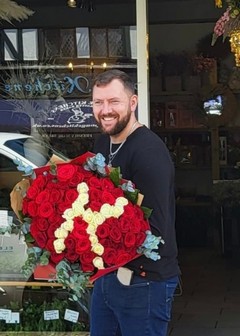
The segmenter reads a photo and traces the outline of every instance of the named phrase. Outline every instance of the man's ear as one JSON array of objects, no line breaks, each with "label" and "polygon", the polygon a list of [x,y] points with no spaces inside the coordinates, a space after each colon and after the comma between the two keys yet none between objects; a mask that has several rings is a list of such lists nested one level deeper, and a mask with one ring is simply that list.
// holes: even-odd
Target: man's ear
[{"label": "man's ear", "polygon": [[130,102],[131,110],[132,112],[136,110],[138,102],[138,96],[137,95],[133,95],[131,98]]}]

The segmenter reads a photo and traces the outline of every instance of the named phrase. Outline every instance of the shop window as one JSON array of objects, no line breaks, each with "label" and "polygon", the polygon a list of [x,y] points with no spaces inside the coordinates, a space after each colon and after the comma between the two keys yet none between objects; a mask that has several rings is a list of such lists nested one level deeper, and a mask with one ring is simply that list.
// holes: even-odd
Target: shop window
[{"label": "shop window", "polygon": [[17,60],[22,61],[29,61],[38,60],[38,29],[4,29],[2,32],[2,38],[4,42],[4,61],[15,61]]},{"label": "shop window", "polygon": [[45,55],[43,55],[47,58],[55,57],[64,58],[72,58],[76,56],[76,48],[75,33],[75,29],[46,29],[48,30],[43,30],[44,40],[45,51]]}]

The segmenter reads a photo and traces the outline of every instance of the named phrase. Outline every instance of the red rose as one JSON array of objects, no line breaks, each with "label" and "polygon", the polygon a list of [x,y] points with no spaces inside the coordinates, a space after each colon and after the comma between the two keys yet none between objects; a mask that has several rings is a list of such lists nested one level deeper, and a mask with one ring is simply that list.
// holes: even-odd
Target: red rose
[{"label": "red rose", "polygon": [[115,264],[116,258],[116,250],[113,248],[105,248],[104,251],[103,255],[103,259],[106,264],[110,266]]},{"label": "red rose", "polygon": [[88,205],[89,208],[93,211],[100,212],[100,211],[102,204],[101,202],[97,201],[91,201]]},{"label": "red rose", "polygon": [[87,235],[86,230],[88,226],[88,224],[80,217],[75,217],[74,220],[74,228],[72,232],[76,238],[81,237],[83,235]]},{"label": "red rose", "polygon": [[37,217],[33,219],[31,225],[31,226],[35,224],[37,227],[39,231],[47,231],[47,230],[49,226],[49,222],[44,218],[40,217]]},{"label": "red rose", "polygon": [[106,203],[112,205],[114,204],[116,200],[114,196],[109,192],[105,190],[102,193],[102,203],[104,204]]},{"label": "red rose", "polygon": [[116,265],[123,265],[130,261],[131,259],[132,261],[132,256],[128,253],[123,250],[124,251],[117,251],[118,253],[116,260]]},{"label": "red rose", "polygon": [[95,268],[94,268],[93,264],[81,264],[81,268],[83,272],[93,272]]},{"label": "red rose", "polygon": [[38,215],[38,213],[39,209],[37,205],[34,201],[30,201],[27,206],[27,213],[28,213],[30,217],[34,217]]},{"label": "red rose", "polygon": [[93,260],[96,256],[97,255],[93,252],[91,251],[87,251],[89,252],[86,252],[80,255],[80,260],[82,264],[91,264]]},{"label": "red rose", "polygon": [[46,184],[48,180],[48,178],[47,177],[43,175],[39,175],[34,181],[33,184],[34,182],[34,184],[38,189],[43,190],[46,185]]},{"label": "red rose", "polygon": [[143,220],[144,218],[144,214],[140,207],[136,205],[134,205],[135,217],[136,219]]},{"label": "red rose", "polygon": [[37,204],[41,204],[41,203],[49,200],[49,192],[48,190],[44,190],[39,193],[38,194],[35,200]]},{"label": "red rose", "polygon": [[55,254],[55,249],[53,243],[55,239],[53,238],[49,239],[48,240],[45,247],[46,249],[47,250],[52,253],[53,251]]},{"label": "red rose", "polygon": [[71,179],[69,182],[69,186],[72,187],[76,187],[79,183],[83,182],[84,178],[84,174],[80,172],[77,172]]},{"label": "red rose", "polygon": [[98,226],[96,231],[96,235],[97,235],[99,239],[108,237],[109,235],[109,225],[103,223],[103,224]]},{"label": "red rose", "polygon": [[60,226],[63,222],[64,220],[60,214],[53,213],[52,215],[48,217],[48,221],[50,224],[54,224],[56,227]]},{"label": "red rose", "polygon": [[30,226],[30,232],[33,238],[35,239],[36,235],[38,234],[39,230],[36,224],[36,222],[34,223],[33,221]]},{"label": "red rose", "polygon": [[134,233],[132,232],[127,232],[124,238],[124,242],[125,246],[129,248],[130,247],[131,247],[135,246],[136,242],[136,237]]},{"label": "red rose", "polygon": [[125,233],[131,230],[131,227],[132,223],[127,216],[123,216],[125,215],[123,214],[120,219],[119,222],[119,228],[121,231],[121,232]]},{"label": "red rose", "polygon": [[118,188],[115,188],[111,191],[112,195],[116,198],[125,196],[124,195],[124,193],[122,189]]},{"label": "red rose", "polygon": [[101,183],[100,179],[95,176],[91,176],[93,177],[89,178],[88,183],[89,188],[93,187],[99,189],[101,189]]},{"label": "red rose", "polygon": [[60,253],[52,252],[50,256],[50,260],[55,264],[57,264],[65,258],[65,254],[64,252]]},{"label": "red rose", "polygon": [[140,233],[137,233],[136,238],[136,246],[138,246],[138,247],[142,245],[145,240],[146,236],[146,233],[142,232],[138,232]]},{"label": "red rose", "polygon": [[115,243],[119,243],[121,240],[122,236],[121,232],[119,228],[115,226],[116,227],[112,227],[110,230],[110,237]]},{"label": "red rose", "polygon": [[102,191],[96,188],[92,187],[91,187],[89,191],[89,197],[90,201],[97,201],[95,202],[101,201],[101,199]]},{"label": "red rose", "polygon": [[48,236],[50,239],[53,238],[51,239],[55,238],[55,234],[54,234],[57,228],[59,228],[60,224],[59,226],[58,223],[50,223],[50,225],[47,231]]},{"label": "red rose", "polygon": [[64,194],[61,190],[54,188],[53,190],[52,188],[49,199],[50,202],[55,204],[56,203],[60,202],[62,199]]},{"label": "red rose", "polygon": [[71,250],[67,250],[65,254],[65,258],[68,260],[72,263],[76,262],[78,260],[79,256],[79,255],[75,253],[75,252]]},{"label": "red rose", "polygon": [[36,242],[39,247],[43,249],[44,248],[45,248],[47,241],[48,238],[45,232],[42,232],[40,231],[36,233],[35,237],[34,237]]},{"label": "red rose", "polygon": [[59,181],[65,181],[63,182],[70,180],[75,174],[77,170],[76,166],[71,164],[62,164],[64,165],[59,165],[57,168],[57,176]]},{"label": "red rose", "polygon": [[78,239],[76,243],[76,252],[79,254],[81,254],[90,250],[91,250],[91,245],[90,241],[88,237],[83,235],[79,235],[78,238]]},{"label": "red rose", "polygon": [[65,202],[69,203],[71,205],[77,198],[79,194],[78,193],[76,189],[70,189],[66,191],[65,198]]},{"label": "red rose", "polygon": [[39,190],[37,186],[37,185],[34,184],[32,185],[28,188],[26,196],[30,199],[35,199],[37,197]]},{"label": "red rose", "polygon": [[74,250],[76,245],[76,241],[74,237],[72,236],[74,235],[69,234],[67,238],[65,239],[64,243],[67,249],[70,250]]},{"label": "red rose", "polygon": [[124,208],[124,215],[130,219],[131,221],[131,218],[135,218],[135,210],[133,205],[131,204],[133,203],[128,203]]},{"label": "red rose", "polygon": [[115,186],[113,182],[108,178],[103,178],[101,181],[102,185],[102,189],[104,190],[108,190],[112,192],[113,189],[114,191],[115,187]]},{"label": "red rose", "polygon": [[42,203],[39,207],[39,216],[46,218],[50,217],[54,213],[54,209],[52,203],[48,202],[46,202]]}]

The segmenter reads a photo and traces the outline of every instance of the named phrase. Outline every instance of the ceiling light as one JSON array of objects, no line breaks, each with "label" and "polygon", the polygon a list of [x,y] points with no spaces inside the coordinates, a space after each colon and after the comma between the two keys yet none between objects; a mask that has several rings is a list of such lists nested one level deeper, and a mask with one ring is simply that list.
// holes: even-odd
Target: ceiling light
[{"label": "ceiling light", "polygon": [[68,0],[67,4],[68,4],[69,7],[76,7],[77,5],[76,0]]}]

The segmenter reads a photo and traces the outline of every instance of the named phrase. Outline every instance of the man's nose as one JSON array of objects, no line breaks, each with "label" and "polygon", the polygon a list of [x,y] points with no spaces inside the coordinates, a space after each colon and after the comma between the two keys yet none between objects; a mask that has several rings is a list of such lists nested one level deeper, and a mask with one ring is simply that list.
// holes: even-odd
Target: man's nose
[{"label": "man's nose", "polygon": [[112,111],[111,104],[109,102],[105,101],[103,104],[102,108],[102,112],[104,113],[108,113]]}]

